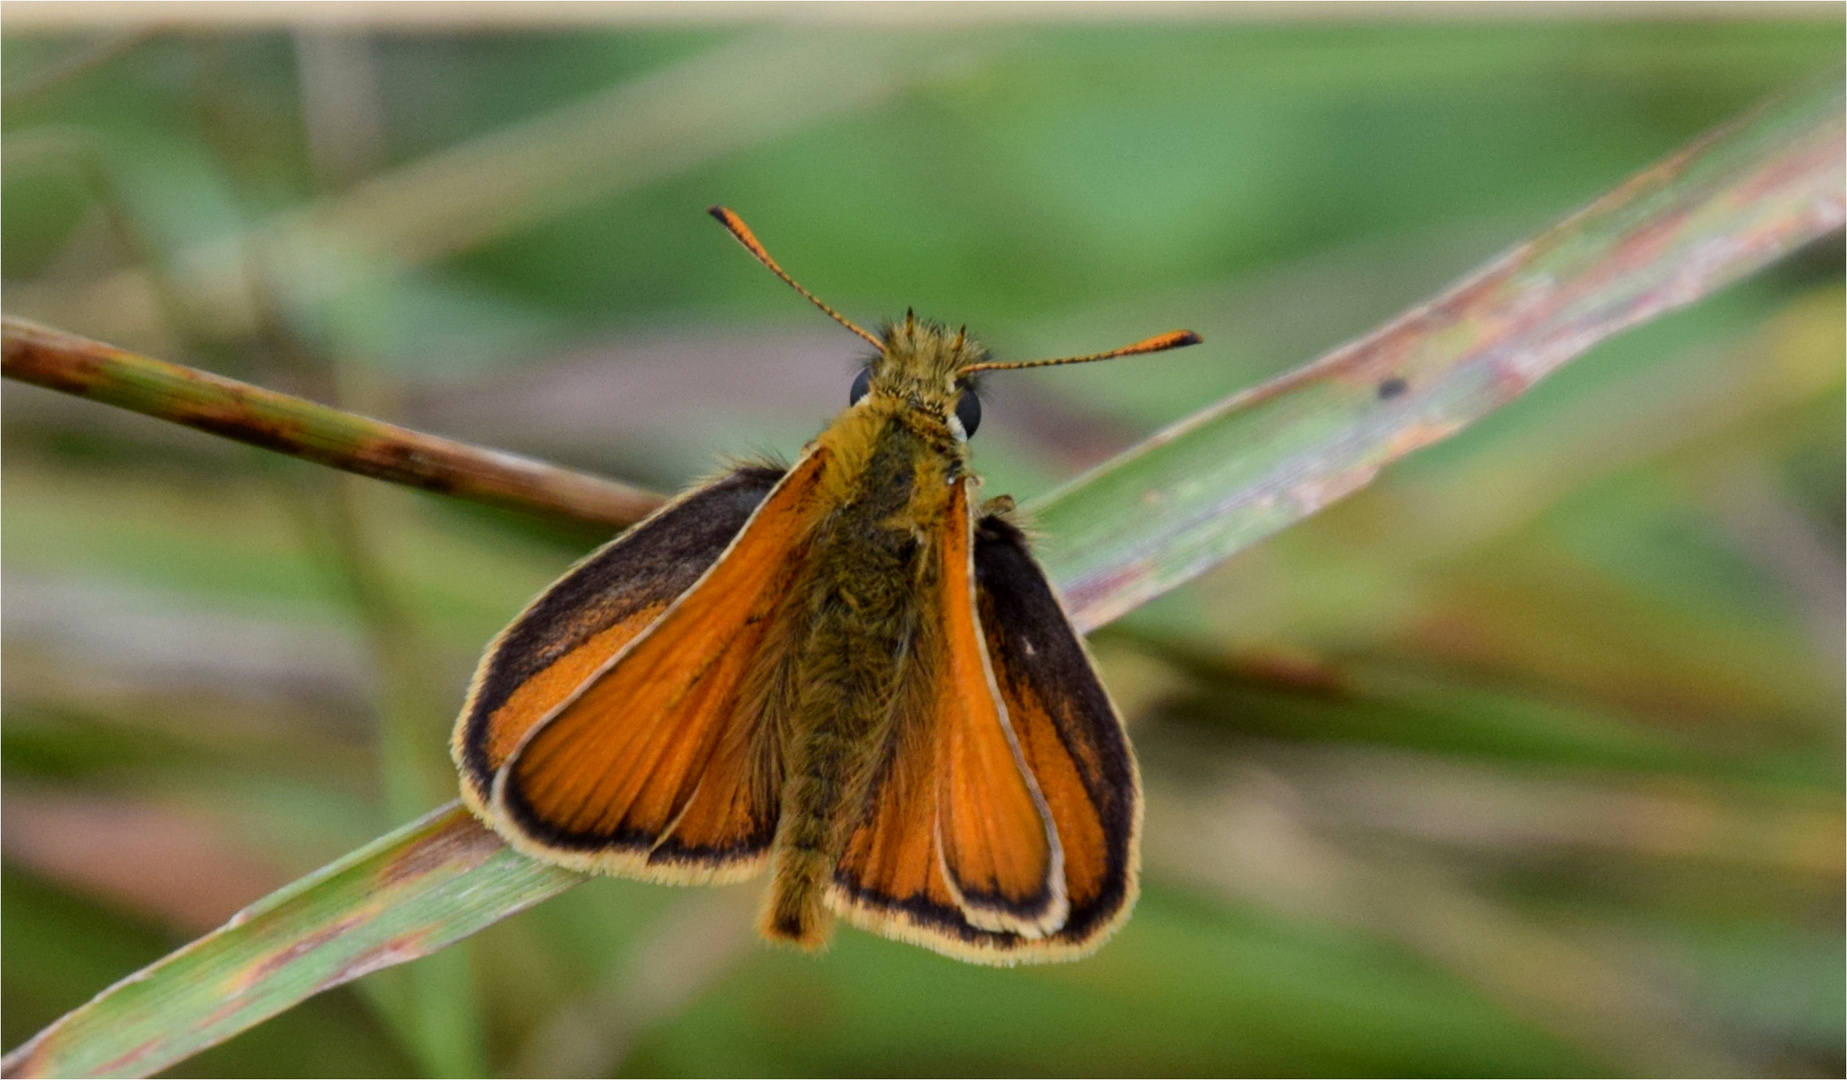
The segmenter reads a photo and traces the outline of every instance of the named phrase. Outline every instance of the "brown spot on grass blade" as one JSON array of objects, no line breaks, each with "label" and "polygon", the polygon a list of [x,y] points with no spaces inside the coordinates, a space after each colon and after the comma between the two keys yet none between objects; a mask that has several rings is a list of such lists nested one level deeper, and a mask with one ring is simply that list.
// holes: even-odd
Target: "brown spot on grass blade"
[{"label": "brown spot on grass blade", "polygon": [[138,1075],[140,1071],[133,1068],[137,1063],[150,1056],[159,1048],[159,1039],[152,1039],[138,1046],[126,1053],[104,1064],[96,1070],[98,1076]]},{"label": "brown spot on grass blade", "polygon": [[381,889],[396,887],[408,881],[437,871],[468,872],[504,850],[501,839],[470,815],[462,814],[450,818],[424,842],[403,851],[386,861],[378,872],[377,881]]},{"label": "brown spot on grass blade", "polygon": [[343,966],[327,975],[316,991],[332,988],[374,972],[419,958],[437,950],[429,947],[428,936],[421,933],[408,933],[380,944],[360,954]]},{"label": "brown spot on grass blade", "polygon": [[635,522],[663,502],[659,495],[595,476],[406,429],[216,375],[130,353],[85,338],[10,317],[4,320],[4,357],[0,367],[7,377],[111,404],[263,448],[362,475],[481,503],[620,528]]},{"label": "brown spot on grass blade", "polygon": [[[365,921],[366,913],[361,912],[291,942],[286,946],[261,958],[259,962],[234,980],[232,994],[241,994],[246,988],[260,984],[276,973],[335,941]],[[218,1017],[220,1013],[216,1012],[211,1016]]]}]

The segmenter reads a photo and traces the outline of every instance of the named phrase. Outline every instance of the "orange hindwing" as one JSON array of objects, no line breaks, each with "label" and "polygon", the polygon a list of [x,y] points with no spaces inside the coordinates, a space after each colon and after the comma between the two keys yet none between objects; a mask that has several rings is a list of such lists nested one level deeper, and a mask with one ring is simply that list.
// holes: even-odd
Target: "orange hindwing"
[{"label": "orange hindwing", "polygon": [[1123,726],[1084,646],[1018,528],[1001,516],[988,515],[976,525],[974,560],[981,623],[998,688],[1023,754],[1044,795],[1062,845],[1069,909],[1061,929],[1038,946],[1032,959],[1055,960],[1085,955],[1101,946],[1128,916],[1138,892],[1139,842],[1142,809],[1139,777]]},{"label": "orange hindwing", "polygon": [[1002,964],[1030,958],[1031,945],[1056,935],[1068,917],[1063,851],[1050,808],[1026,761],[1001,699],[977,617],[968,480],[956,481],[942,541],[936,594],[931,598],[933,630],[915,667],[928,692],[908,696],[889,755],[867,816],[850,837],[829,896],[830,906],[857,925],[972,960]]}]

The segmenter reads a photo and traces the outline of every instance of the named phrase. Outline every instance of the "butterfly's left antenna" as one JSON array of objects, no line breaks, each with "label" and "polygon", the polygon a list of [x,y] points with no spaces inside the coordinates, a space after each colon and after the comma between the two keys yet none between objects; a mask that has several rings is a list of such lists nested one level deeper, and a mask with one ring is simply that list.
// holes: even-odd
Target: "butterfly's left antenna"
[{"label": "butterfly's left antenna", "polygon": [[724,206],[713,206],[707,209],[748,251],[772,272],[806,299],[840,324],[883,351],[886,343],[847,319],[798,283],[777,264],[741,218]]}]

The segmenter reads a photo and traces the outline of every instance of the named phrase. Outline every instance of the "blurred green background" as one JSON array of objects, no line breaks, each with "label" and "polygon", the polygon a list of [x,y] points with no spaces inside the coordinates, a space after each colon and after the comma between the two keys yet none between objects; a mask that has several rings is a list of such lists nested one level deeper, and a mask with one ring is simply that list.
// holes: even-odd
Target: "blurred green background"
[{"label": "blurred green background", "polygon": [[[1840,77],[1840,8],[1747,8],[1573,9],[1509,19],[1479,8],[1010,8],[781,8],[750,24],[736,10],[583,8],[581,25],[469,24],[504,11],[420,5],[371,10],[381,24],[84,26],[66,9],[10,7],[4,45],[4,275],[6,312],[439,432],[674,489],[730,454],[793,451],[845,402],[859,346],[755,265],[701,210],[730,204],[801,281],[861,323],[916,309],[970,329],[1006,358],[1097,350],[1184,325],[1208,343],[1175,355],[994,378],[975,452],[992,490],[1029,498],[1177,418],[1363,332],[1721,121],[1807,79]],[[1057,967],[987,971],[845,929],[821,958],[769,950],[750,931],[757,886],[686,891],[601,879],[432,958],[325,995],[175,1069],[178,1075],[1842,1075],[1843,295],[1839,236],[1690,309],[1611,341],[1473,430],[1391,469],[1379,483],[1092,638],[1142,758],[1148,789],[1145,896],[1126,930],[1094,959]],[[4,388],[4,841],[0,1021],[7,1047],[259,896],[453,795],[445,735],[480,649],[529,597],[602,537],[360,481],[12,382]]]}]

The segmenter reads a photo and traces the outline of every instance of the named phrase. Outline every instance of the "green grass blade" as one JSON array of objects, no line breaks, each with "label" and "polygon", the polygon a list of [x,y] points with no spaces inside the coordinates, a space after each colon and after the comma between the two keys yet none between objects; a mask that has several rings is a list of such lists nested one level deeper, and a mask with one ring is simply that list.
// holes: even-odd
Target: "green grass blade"
[{"label": "green grass blade", "polygon": [[1385,464],[1456,433],[1608,336],[1708,294],[1842,225],[1842,86],[1834,79],[1821,90],[1771,105],[1643,172],[1428,303],[1302,368],[1208,408],[1071,482],[1030,509],[1046,539],[1040,554],[1062,587],[1074,618],[1085,630],[1100,626],[1192,578],[1242,549],[1369,483]]},{"label": "green grass blade", "polygon": [[435,952],[577,883],[578,875],[516,855],[458,805],[452,803],[261,900],[222,927],[109,988],[7,1056],[5,1076],[141,1076],[154,1072],[235,1034],[313,994],[370,972]]},{"label": "green grass blade", "polygon": [[[1039,525],[1057,540],[1047,559],[1081,623],[1093,627],[1186,580],[1225,556],[1366,483],[1384,463],[1459,430],[1602,338],[1704,294],[1841,225],[1842,100],[1838,84],[1755,114],[1646,172],[1432,303],[1283,379],[1221,403],[1063,489],[1038,509]],[[514,855],[458,808],[451,805],[270,897],[222,928],[103,992],[8,1056],[7,1075],[141,1075],[161,1069],[313,994],[372,970],[428,954],[570,886],[577,877]]]}]

